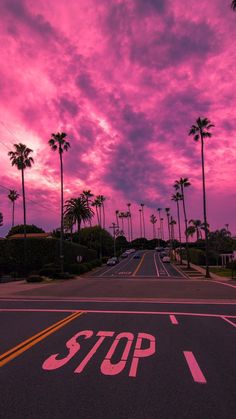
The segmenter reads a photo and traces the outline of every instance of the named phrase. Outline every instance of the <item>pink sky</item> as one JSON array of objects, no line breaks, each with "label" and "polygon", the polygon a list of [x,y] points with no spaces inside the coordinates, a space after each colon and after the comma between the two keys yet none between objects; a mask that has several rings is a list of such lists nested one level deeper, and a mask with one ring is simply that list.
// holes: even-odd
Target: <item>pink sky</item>
[{"label": "pink sky", "polygon": [[[65,199],[78,196],[84,189],[91,189],[94,194],[106,195],[107,227],[115,219],[114,210],[126,211],[126,202],[131,202],[135,228],[135,235],[139,236],[138,219],[138,206],[142,201],[145,205],[147,237],[151,238],[152,232],[149,217],[159,207],[171,207],[173,216],[176,217],[175,205],[170,200],[174,180],[187,176],[193,185],[186,192],[188,218],[202,218],[202,203],[200,145],[188,136],[188,130],[198,116],[208,117],[215,125],[212,138],[206,141],[206,165],[208,220],[212,230],[223,227],[227,222],[232,233],[236,233],[235,149],[236,109],[236,14],[230,8],[230,1],[161,0],[42,0],[2,0],[0,6],[1,19],[0,114],[1,168],[0,185],[21,191],[20,172],[11,167],[7,153],[14,143],[22,142],[34,150],[35,165],[25,173],[27,199],[27,221],[49,230],[59,225],[59,158],[48,147],[51,132],[66,131],[71,145],[70,151],[64,155],[65,182]],[[7,232],[11,223],[11,203],[6,197],[7,191],[0,187],[0,210],[4,216],[4,225],[0,230],[2,236]],[[22,200],[18,199],[16,207],[16,223],[22,223]]]}]

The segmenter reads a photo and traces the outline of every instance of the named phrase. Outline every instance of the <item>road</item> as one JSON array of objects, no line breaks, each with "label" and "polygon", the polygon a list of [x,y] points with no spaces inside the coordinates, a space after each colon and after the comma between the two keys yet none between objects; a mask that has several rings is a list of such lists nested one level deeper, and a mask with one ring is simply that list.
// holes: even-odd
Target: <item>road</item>
[{"label": "road", "polygon": [[148,418],[234,419],[236,410],[235,387],[236,365],[235,360],[236,338],[236,287],[233,282],[227,284],[210,281],[196,281],[187,279],[172,265],[165,265],[165,275],[161,274],[163,266],[152,251],[142,252],[140,259],[126,259],[113,268],[102,267],[83,279],[43,285],[5,284],[0,290],[0,359],[1,401],[0,417],[6,419],[71,418],[99,419]]}]

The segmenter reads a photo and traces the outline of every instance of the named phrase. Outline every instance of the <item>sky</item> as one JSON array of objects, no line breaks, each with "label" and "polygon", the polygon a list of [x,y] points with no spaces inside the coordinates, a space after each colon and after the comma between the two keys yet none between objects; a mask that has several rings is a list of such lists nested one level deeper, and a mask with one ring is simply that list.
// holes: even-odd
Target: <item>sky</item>
[{"label": "sky", "polygon": [[[52,133],[65,131],[72,148],[63,155],[65,199],[76,197],[85,189],[90,189],[95,195],[102,194],[106,197],[105,205],[107,230],[115,218],[115,210],[127,211],[127,203],[131,203],[135,237],[139,236],[139,204],[144,203],[147,237],[152,239],[151,213],[157,215],[157,208],[171,207],[171,213],[176,219],[176,205],[171,200],[174,181],[182,177],[188,177],[191,185],[186,191],[187,219],[203,219],[201,164],[200,144],[187,134],[199,116],[208,118],[215,126],[212,130],[212,137],[205,141],[205,160],[208,220],[211,230],[223,228],[227,223],[232,234],[236,234],[236,191],[235,187],[236,169],[236,105],[236,13],[231,10],[229,0],[174,0],[36,0],[1,0],[0,57],[0,210],[3,214],[5,224],[0,229],[0,236],[5,236],[11,224],[11,204],[7,197],[7,188],[15,189],[21,194],[21,174],[9,161],[8,151],[13,149],[13,144],[21,142],[33,150],[34,166],[24,172],[27,202],[27,223],[38,225],[48,232],[60,225],[60,175],[58,154],[50,150],[48,143]],[[16,202],[16,223],[23,223],[22,198]]]}]

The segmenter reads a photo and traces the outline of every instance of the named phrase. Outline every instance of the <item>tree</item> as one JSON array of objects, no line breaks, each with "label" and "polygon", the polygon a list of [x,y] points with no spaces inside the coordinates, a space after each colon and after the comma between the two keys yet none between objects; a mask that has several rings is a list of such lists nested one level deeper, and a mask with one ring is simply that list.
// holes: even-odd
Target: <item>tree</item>
[{"label": "tree", "polygon": [[0,211],[0,227],[3,226],[3,215]]},{"label": "tree", "polygon": [[182,251],[181,246],[182,248],[181,231],[180,214],[179,205],[179,201],[183,200],[182,199],[182,195],[178,192],[175,193],[177,194],[173,194],[171,200],[175,202],[176,202],[177,208],[178,227],[179,234],[180,252],[180,263],[182,266]]},{"label": "tree", "polygon": [[156,239],[156,232],[155,225],[157,221],[157,219],[155,215],[153,213],[150,217],[150,221],[153,226],[153,239]]},{"label": "tree", "polygon": [[61,267],[61,271],[62,273],[64,269],[63,252],[63,242],[64,220],[64,216],[63,211],[64,207],[63,188],[63,161],[62,156],[64,151],[68,151],[70,147],[70,143],[69,142],[65,140],[67,134],[63,132],[59,133],[52,133],[52,138],[48,141],[49,145],[53,151],[57,151],[57,149],[59,153],[60,165],[61,189],[61,216],[60,214],[61,220],[60,242],[60,255]]},{"label": "tree", "polygon": [[[204,223],[202,223],[202,221],[198,219],[194,220],[195,219],[191,219],[190,221],[189,219],[189,224],[192,224],[193,230],[194,228],[194,232],[193,234],[197,233],[196,234],[197,238],[197,242],[199,239],[202,239],[202,235],[201,230],[205,229],[204,228]],[[208,226],[209,228],[209,225]],[[188,228],[189,230],[189,227]]]},{"label": "tree", "polygon": [[181,190],[182,201],[183,205],[184,218],[185,224],[185,232],[186,244],[187,262],[187,267],[190,268],[189,248],[188,246],[187,223],[187,219],[185,201],[184,188],[186,188],[190,186],[191,184],[188,179],[189,178],[182,178],[182,177],[178,180],[176,180],[174,186],[175,190]]},{"label": "tree", "polygon": [[33,224],[31,225],[25,225],[27,226],[21,225],[17,225],[12,227],[9,231],[7,235],[7,237],[17,234],[24,234],[24,230],[26,230],[26,234],[37,233],[45,233],[45,231],[41,228]]},{"label": "tree", "polygon": [[116,219],[116,223],[118,227],[119,230],[119,210],[117,210],[115,211]]},{"label": "tree", "polygon": [[171,238],[170,235],[170,208],[165,208],[167,218],[168,232],[169,242]]},{"label": "tree", "polygon": [[201,153],[202,173],[203,195],[203,211],[204,215],[205,235],[205,241],[206,263],[206,273],[205,277],[208,278],[210,277],[209,269],[208,244],[208,238],[207,221],[206,198],[205,178],[204,155],[204,139],[212,137],[212,133],[208,131],[215,126],[206,118],[202,118],[201,120],[200,116],[196,121],[196,125],[192,125],[191,130],[190,128],[189,135],[193,136],[195,141],[201,141]]},{"label": "tree", "polygon": [[26,263],[26,208],[25,191],[24,176],[24,172],[26,168],[31,168],[34,161],[32,157],[29,155],[34,151],[25,145],[21,143],[17,143],[19,144],[14,144],[14,146],[15,150],[13,151],[8,152],[12,166],[16,166],[17,169],[21,171],[22,185],[23,206],[24,228],[24,267]]},{"label": "tree", "polygon": [[131,203],[127,203],[128,210],[129,214],[130,228],[130,241],[134,240],[133,239],[133,230],[132,219],[131,208],[130,210],[131,206]]},{"label": "tree", "polygon": [[91,204],[92,207],[95,207],[96,210],[97,220],[98,225],[101,227],[101,204],[100,200],[96,197],[94,201]]},{"label": "tree", "polygon": [[161,220],[161,214],[162,208],[157,208],[157,210],[159,214],[160,229],[160,239],[162,239],[163,241],[164,238]]},{"label": "tree", "polygon": [[13,189],[14,190],[9,190],[8,199],[9,197],[9,199],[12,203],[12,228],[14,225],[14,206],[15,202],[19,197],[20,196],[17,192],[17,191]]},{"label": "tree", "polygon": [[84,221],[88,221],[92,218],[93,214],[94,214],[92,209],[91,208],[87,206],[87,202],[85,198],[83,196],[79,196],[81,197],[68,199],[65,204],[64,217],[70,217],[71,224],[73,221],[73,224],[77,223],[77,231],[79,235],[81,228],[81,222]]},{"label": "tree", "polygon": [[100,203],[100,207],[99,205],[100,211],[100,217],[101,225],[105,230],[105,210],[104,203],[106,199],[103,195],[98,195],[97,198]]},{"label": "tree", "polygon": [[141,206],[142,214],[143,228],[143,236],[145,239],[145,226],[144,211],[144,204],[142,203],[139,205]]},{"label": "tree", "polygon": [[235,12],[236,8],[236,0],[232,0],[231,5],[232,8]]},{"label": "tree", "polygon": [[[85,190],[82,192],[82,196],[84,196],[86,200],[88,208],[89,206],[90,208],[91,201],[90,197],[91,198],[95,195],[93,195],[90,190]],[[91,228],[91,218],[89,221],[90,226]]]}]

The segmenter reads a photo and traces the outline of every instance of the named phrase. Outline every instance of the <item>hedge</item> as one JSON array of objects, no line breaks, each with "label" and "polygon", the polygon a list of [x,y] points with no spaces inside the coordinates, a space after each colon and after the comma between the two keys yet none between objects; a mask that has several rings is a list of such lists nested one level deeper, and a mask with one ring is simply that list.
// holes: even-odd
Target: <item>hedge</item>
[{"label": "hedge", "polygon": [[[59,247],[60,243],[58,239],[52,239],[26,238],[26,267],[28,271],[41,269],[46,264],[55,264],[59,265],[60,261],[59,256]],[[0,241],[0,272],[8,272],[15,271],[22,272],[23,268],[24,239],[6,239]],[[65,264],[71,264],[76,263],[77,257],[79,255],[83,257],[83,262],[89,262],[96,259],[96,251],[88,249],[87,247],[70,242],[64,241],[63,244],[64,260]]]}]

